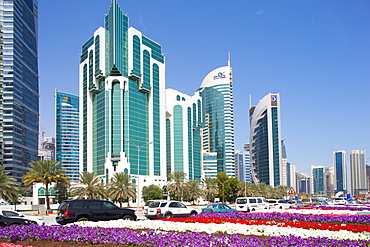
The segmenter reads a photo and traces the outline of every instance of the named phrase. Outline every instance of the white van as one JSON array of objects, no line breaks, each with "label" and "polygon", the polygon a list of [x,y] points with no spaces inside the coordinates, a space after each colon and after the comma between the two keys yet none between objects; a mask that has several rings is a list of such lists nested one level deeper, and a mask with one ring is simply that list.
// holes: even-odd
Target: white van
[{"label": "white van", "polygon": [[268,209],[270,207],[269,206],[265,198],[261,197],[238,197],[236,200],[236,209],[237,211],[246,212],[252,212],[252,211]]}]

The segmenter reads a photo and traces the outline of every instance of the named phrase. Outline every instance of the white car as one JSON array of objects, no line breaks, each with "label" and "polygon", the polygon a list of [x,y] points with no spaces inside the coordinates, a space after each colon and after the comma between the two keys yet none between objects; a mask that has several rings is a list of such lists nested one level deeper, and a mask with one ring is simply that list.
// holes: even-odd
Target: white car
[{"label": "white car", "polygon": [[22,213],[16,211],[8,210],[0,210],[0,215],[6,216],[9,217],[18,217],[23,218],[37,222],[38,225],[45,225],[45,223],[44,219],[40,216],[36,216],[26,215]]},{"label": "white car", "polygon": [[149,219],[165,218],[180,217],[186,217],[198,214],[197,210],[195,208],[189,207],[188,207],[182,203],[177,201],[166,200],[162,200],[160,201],[156,201],[150,204],[147,213],[144,215]]},{"label": "white car", "polygon": [[291,203],[290,204],[288,200],[280,199],[267,199],[267,201],[269,204],[269,208],[272,209],[284,209],[291,208],[293,207]]},{"label": "white car", "polygon": [[238,197],[236,200],[236,209],[237,211],[246,212],[250,212],[254,211],[259,210],[259,211],[264,210],[269,208],[269,206],[265,198],[261,197]]}]

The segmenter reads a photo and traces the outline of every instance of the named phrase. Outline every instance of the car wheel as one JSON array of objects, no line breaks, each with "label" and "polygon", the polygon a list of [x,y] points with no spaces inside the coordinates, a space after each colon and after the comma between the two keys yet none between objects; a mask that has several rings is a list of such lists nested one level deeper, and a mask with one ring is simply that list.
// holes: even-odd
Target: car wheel
[{"label": "car wheel", "polygon": [[125,215],[121,218],[124,220],[133,221],[134,220],[132,216],[128,215]]},{"label": "car wheel", "polygon": [[171,213],[167,213],[167,215],[166,213],[164,217],[167,218],[172,218],[172,214]]},{"label": "car wheel", "polygon": [[190,216],[194,216],[197,215],[197,212],[192,211],[190,214]]},{"label": "car wheel", "polygon": [[282,206],[280,206],[280,209],[282,209]]},{"label": "car wheel", "polygon": [[251,211],[253,211],[251,212],[255,211],[254,207]]},{"label": "car wheel", "polygon": [[84,217],[82,217],[78,219],[77,222],[84,221],[88,221],[88,218]]}]

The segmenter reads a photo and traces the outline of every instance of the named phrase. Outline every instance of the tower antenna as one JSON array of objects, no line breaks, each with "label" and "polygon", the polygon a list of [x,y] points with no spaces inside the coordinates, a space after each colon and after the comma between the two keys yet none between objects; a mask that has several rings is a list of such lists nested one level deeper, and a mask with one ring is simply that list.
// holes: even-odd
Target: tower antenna
[{"label": "tower antenna", "polygon": [[230,62],[231,64],[230,57],[230,52],[228,52],[228,67],[230,67]]}]

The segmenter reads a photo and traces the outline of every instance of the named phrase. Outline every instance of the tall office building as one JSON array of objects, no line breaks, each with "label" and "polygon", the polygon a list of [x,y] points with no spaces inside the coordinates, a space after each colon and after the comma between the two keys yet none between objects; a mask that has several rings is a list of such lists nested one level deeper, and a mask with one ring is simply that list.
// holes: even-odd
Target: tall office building
[{"label": "tall office building", "polygon": [[201,180],[202,165],[201,148],[201,135],[202,113],[202,101],[198,91],[192,96],[181,93],[173,89],[166,89],[166,139],[167,143],[166,148],[167,170],[167,174],[177,171],[182,171],[187,175],[187,179],[194,180]]},{"label": "tall office building", "polygon": [[166,150],[165,119],[165,59],[162,53],[160,45],[145,36],[139,31],[129,26],[128,17],[123,13],[116,0],[112,0],[109,12],[105,17],[105,27],[98,28],[93,35],[82,47],[82,54],[80,58],[80,128],[81,132],[80,149],[80,171],[96,172],[107,183],[115,172],[126,172],[136,178],[132,181],[141,187],[146,185],[144,176],[166,176],[166,156],[161,154],[161,150]]},{"label": "tall office building", "polygon": [[311,192],[311,180],[309,176],[307,174],[297,171],[295,175],[296,175],[296,193],[305,193],[310,194]]},{"label": "tall office building", "polygon": [[55,103],[56,111],[55,109],[56,137],[56,160],[61,163],[61,168],[65,170],[65,175],[69,178],[71,182],[78,182],[79,176],[79,105],[79,96],[63,92],[55,91]]},{"label": "tall office building", "polygon": [[326,189],[326,196],[329,198],[333,196],[334,196],[334,167],[325,167],[325,171]]},{"label": "tall office building", "polygon": [[325,167],[321,166],[311,166],[312,180],[312,186],[311,190],[314,194],[322,196],[326,196],[326,184]]},{"label": "tall office building", "polygon": [[337,151],[333,152],[333,157],[334,177],[334,192],[335,194],[344,196],[346,194],[347,190],[347,178],[346,157],[346,152],[342,150]]},{"label": "tall office building", "polygon": [[354,150],[350,151],[350,168],[351,174],[350,172],[351,190],[353,195],[357,195],[361,194],[363,195],[367,192],[368,192],[367,188],[366,167],[366,154],[365,150]]},{"label": "tall office building", "polygon": [[217,172],[224,172],[229,176],[235,176],[234,155],[234,126],[233,101],[232,78],[232,69],[230,66],[230,59],[227,66],[221,67],[213,70],[203,79],[201,86],[201,94],[203,102],[203,141],[203,150],[205,154],[204,157],[212,157],[207,154],[216,153],[217,159]]},{"label": "tall office building", "polygon": [[282,184],[281,160],[282,162],[281,147],[280,106],[280,95],[270,93],[260,100],[258,104],[250,109],[250,127],[251,159],[251,167],[253,182],[256,183],[265,183],[274,187]]},{"label": "tall office building", "polygon": [[21,183],[22,177],[28,170],[28,163],[38,160],[39,107],[38,59],[37,39],[38,17],[38,4],[37,0],[19,0],[5,1],[1,0],[0,2],[2,42],[3,54],[1,61],[3,68],[2,74],[3,76],[1,107],[3,111],[2,117],[3,135],[3,143],[2,147],[3,159],[3,164],[9,175],[15,178]]},{"label": "tall office building", "polygon": [[0,0],[0,166],[4,165],[3,164],[3,84],[4,80],[3,71],[3,52],[4,54],[3,47],[3,18],[4,16],[3,11],[4,9],[3,0]]},{"label": "tall office building", "polygon": [[243,151],[237,150],[235,152],[235,169],[236,177],[237,177],[239,181],[243,181],[247,182],[252,183],[251,173],[250,164],[250,147],[249,143],[245,144],[244,145]]}]

